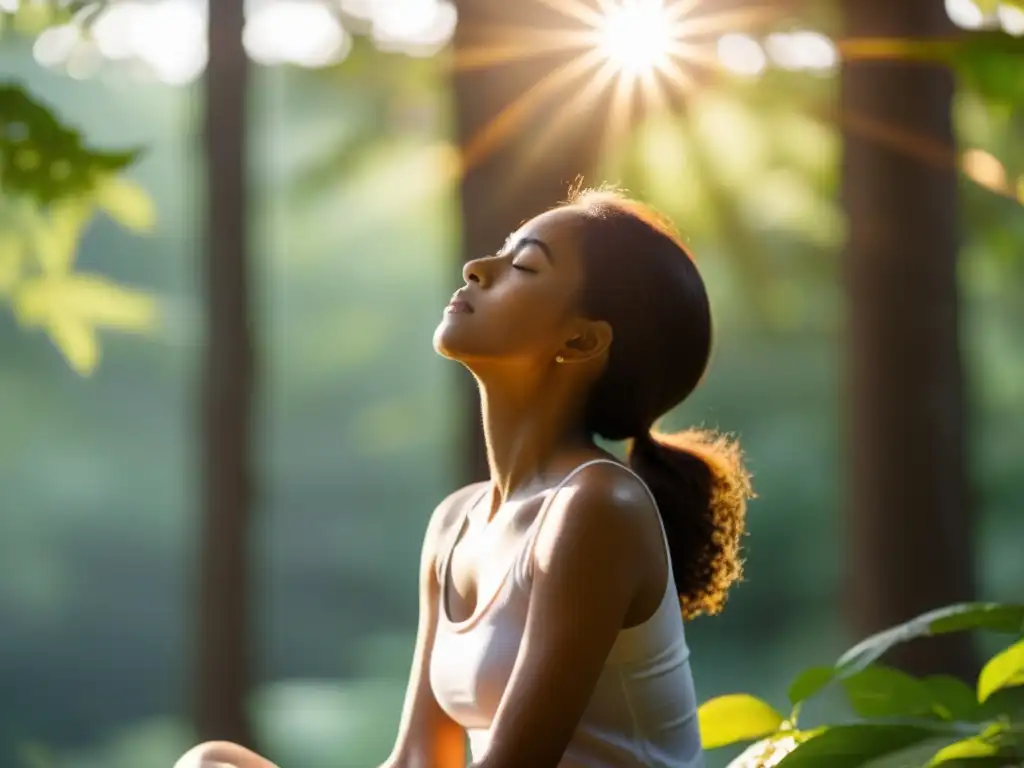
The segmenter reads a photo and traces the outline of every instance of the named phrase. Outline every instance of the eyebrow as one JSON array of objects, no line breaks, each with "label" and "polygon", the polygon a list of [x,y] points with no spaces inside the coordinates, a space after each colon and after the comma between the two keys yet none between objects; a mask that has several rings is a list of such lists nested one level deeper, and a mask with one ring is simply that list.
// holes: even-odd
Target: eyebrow
[{"label": "eyebrow", "polygon": [[554,260],[553,255],[548,245],[544,242],[536,238],[525,237],[517,241],[515,245],[511,250],[511,255],[515,255],[526,247],[531,245],[536,247],[542,252],[549,264],[554,265]]}]

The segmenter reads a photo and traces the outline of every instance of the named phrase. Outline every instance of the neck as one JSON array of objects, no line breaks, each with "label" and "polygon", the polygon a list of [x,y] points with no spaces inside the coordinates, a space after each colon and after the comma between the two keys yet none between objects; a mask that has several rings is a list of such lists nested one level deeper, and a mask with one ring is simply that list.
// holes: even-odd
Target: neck
[{"label": "neck", "polygon": [[561,451],[586,444],[589,440],[582,426],[583,390],[567,377],[548,372],[504,371],[488,374],[474,372],[479,387],[489,469],[493,488],[492,513],[513,494],[545,473],[553,457]]}]

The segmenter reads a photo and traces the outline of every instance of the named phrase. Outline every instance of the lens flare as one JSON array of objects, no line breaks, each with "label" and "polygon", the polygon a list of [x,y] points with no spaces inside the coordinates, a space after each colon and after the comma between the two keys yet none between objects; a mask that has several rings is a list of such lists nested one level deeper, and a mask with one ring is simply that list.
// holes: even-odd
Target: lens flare
[{"label": "lens flare", "polygon": [[604,147],[619,146],[636,116],[676,109],[710,72],[721,69],[714,42],[724,33],[772,22],[779,14],[769,6],[760,5],[718,10],[710,0],[537,0],[565,22],[533,27],[502,26],[480,27],[480,44],[456,46],[453,67],[464,72],[501,66],[538,57],[557,56],[563,60],[539,80],[535,80],[471,136],[462,148],[459,172],[466,173],[513,137],[543,106],[562,96],[562,107],[546,115],[542,126],[534,133],[514,174],[524,174],[551,146],[570,139],[580,122],[600,104],[599,139]]},{"label": "lens flare", "polygon": [[638,75],[655,70],[662,70],[668,62],[673,43],[672,29],[673,21],[661,3],[656,0],[634,0],[608,10],[598,26],[598,51],[618,69],[630,75]]}]

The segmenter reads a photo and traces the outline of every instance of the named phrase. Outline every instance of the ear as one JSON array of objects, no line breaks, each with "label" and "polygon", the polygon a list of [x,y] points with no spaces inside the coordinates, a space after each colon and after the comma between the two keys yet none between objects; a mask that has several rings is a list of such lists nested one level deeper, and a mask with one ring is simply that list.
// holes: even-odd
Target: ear
[{"label": "ear", "polygon": [[603,357],[607,352],[613,340],[613,332],[612,327],[608,322],[599,320],[588,320],[579,326],[576,334],[569,338],[559,350],[557,360],[562,363],[578,363],[590,361]]}]

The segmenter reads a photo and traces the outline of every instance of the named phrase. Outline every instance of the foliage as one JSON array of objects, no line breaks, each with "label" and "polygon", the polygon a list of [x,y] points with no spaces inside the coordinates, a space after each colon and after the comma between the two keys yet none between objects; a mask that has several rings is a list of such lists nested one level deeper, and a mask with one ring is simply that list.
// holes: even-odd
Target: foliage
[{"label": "foliage", "polygon": [[33,0],[29,2],[16,2],[14,11],[0,11],[0,36],[9,30],[19,35],[35,35],[50,26],[75,20],[85,20],[94,16],[104,3],[93,0]]},{"label": "foliage", "polygon": [[[813,667],[798,675],[789,688],[790,715],[786,718],[767,703],[745,693],[722,696],[706,702],[699,711],[702,740],[708,749],[759,739],[731,764],[737,768],[783,767],[882,768],[970,765],[1004,766],[1024,760],[1024,702],[1014,689],[1024,685],[1024,605],[973,603],[942,608],[868,638],[843,654],[832,667]],[[981,671],[974,691],[957,679],[943,675],[920,679],[876,662],[893,646],[911,639],[975,629],[1021,635],[1020,639],[991,658]],[[798,724],[803,705],[834,682],[840,683],[856,720],[807,729]]]},{"label": "foliage", "polygon": [[153,227],[155,215],[149,195],[119,174],[139,157],[139,150],[105,152],[87,146],[78,131],[61,123],[51,110],[16,84],[0,84],[0,192],[0,300],[9,305],[20,325],[45,330],[76,372],[85,375],[93,371],[99,359],[97,329],[140,331],[151,327],[156,316],[153,298],[98,276],[74,270],[75,255],[83,232],[100,210],[131,231],[144,232]]}]

